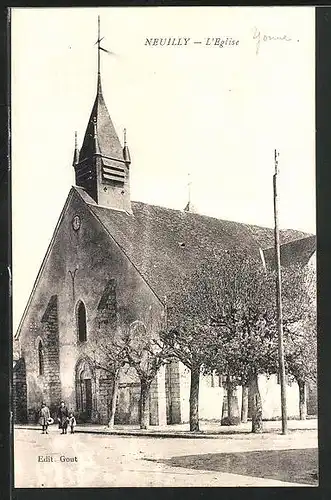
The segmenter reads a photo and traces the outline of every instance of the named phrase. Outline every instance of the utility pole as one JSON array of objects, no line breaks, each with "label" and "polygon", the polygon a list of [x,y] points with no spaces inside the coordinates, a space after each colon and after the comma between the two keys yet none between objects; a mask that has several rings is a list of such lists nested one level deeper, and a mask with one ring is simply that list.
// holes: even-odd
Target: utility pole
[{"label": "utility pole", "polygon": [[285,368],[284,357],[283,334],[282,303],[281,271],[280,256],[279,228],[278,215],[278,198],[277,187],[278,165],[278,159],[279,153],[275,149],[275,172],[273,178],[274,211],[274,219],[275,227],[274,225],[276,268],[276,292],[277,314],[278,347],[279,368],[279,372],[281,392],[281,402],[282,424],[282,434],[287,434],[287,413],[286,390]]}]

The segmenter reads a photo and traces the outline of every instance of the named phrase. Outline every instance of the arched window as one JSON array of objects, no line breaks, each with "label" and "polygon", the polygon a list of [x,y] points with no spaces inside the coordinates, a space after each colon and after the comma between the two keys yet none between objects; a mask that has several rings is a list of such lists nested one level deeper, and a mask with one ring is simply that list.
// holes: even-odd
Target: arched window
[{"label": "arched window", "polygon": [[78,331],[78,335],[79,341],[83,342],[87,340],[87,336],[86,317],[86,311],[84,303],[80,301],[78,306],[77,317]]},{"label": "arched window", "polygon": [[39,375],[43,375],[44,373],[44,352],[43,345],[41,341],[39,341],[38,348],[38,355],[39,371]]}]

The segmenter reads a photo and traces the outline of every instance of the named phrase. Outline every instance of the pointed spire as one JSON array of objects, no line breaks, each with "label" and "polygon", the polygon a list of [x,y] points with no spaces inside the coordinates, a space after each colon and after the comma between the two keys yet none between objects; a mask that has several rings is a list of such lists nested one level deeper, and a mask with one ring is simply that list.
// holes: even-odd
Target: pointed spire
[{"label": "pointed spire", "polygon": [[131,162],[130,154],[129,149],[127,145],[126,134],[126,128],[124,128],[124,140],[123,155],[125,162],[129,165]]},{"label": "pointed spire", "polygon": [[79,150],[77,144],[77,131],[75,131],[75,142],[74,153],[73,162],[73,166],[77,165],[77,164],[79,161]]}]

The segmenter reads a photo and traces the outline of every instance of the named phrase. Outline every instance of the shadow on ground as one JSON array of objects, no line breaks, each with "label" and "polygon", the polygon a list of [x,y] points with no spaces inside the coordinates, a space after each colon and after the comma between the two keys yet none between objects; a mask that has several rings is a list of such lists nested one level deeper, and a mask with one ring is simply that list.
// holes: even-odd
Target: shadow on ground
[{"label": "shadow on ground", "polygon": [[181,456],[163,460],[155,460],[175,467],[180,467],[199,470],[214,471],[264,478],[288,482],[298,483],[316,486],[318,485],[318,449],[298,449],[294,450],[271,450],[233,453],[219,453],[196,455]]}]

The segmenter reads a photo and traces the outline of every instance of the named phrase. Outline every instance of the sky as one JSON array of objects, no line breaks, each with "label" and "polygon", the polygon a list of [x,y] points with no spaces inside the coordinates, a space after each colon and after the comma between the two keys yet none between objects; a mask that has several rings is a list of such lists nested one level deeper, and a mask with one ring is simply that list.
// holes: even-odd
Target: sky
[{"label": "sky", "polygon": [[[114,54],[101,53],[102,86],[106,103],[120,139],[125,126],[131,155],[131,199],[182,210],[188,201],[190,180],[190,198],[197,212],[215,217],[271,227],[273,223],[272,177],[274,172],[274,148],[279,152],[279,219],[281,228],[292,228],[315,233],[315,40],[313,7],[129,7],[123,8],[19,8],[12,10],[11,76],[12,80],[11,136],[12,148],[13,327],[15,332],[43,258],[74,178],[72,164],[75,130],[81,145],[96,93],[97,73],[97,16],[100,14],[102,46]],[[182,45],[146,45],[146,38],[181,39]],[[237,45],[217,45],[217,38],[239,41]],[[191,39],[184,46],[184,38]]]}]

